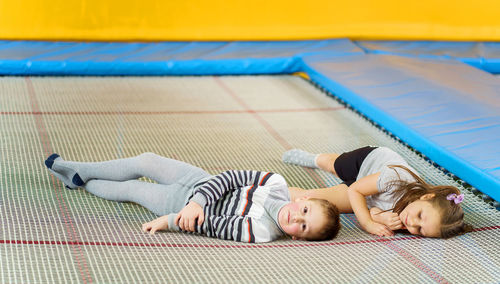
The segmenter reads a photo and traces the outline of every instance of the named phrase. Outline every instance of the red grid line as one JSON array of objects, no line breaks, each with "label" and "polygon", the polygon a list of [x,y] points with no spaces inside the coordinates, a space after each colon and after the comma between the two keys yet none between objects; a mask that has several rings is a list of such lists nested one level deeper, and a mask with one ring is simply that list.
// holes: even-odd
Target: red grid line
[{"label": "red grid line", "polygon": [[[441,283],[448,283],[443,277],[438,274],[434,272],[428,267],[413,256],[408,252],[403,249],[398,247],[390,240],[380,239],[385,241],[385,244],[398,254],[401,255],[422,271],[434,279],[439,281]],[[288,150],[292,148],[290,144],[269,124],[260,116],[254,112],[252,114],[285,149]],[[249,106],[234,92],[227,86],[217,77],[214,77],[215,81],[232,97],[243,107],[247,110],[251,110]],[[316,181],[322,183],[326,187],[325,183],[318,175],[314,170],[308,169],[309,175]]]},{"label": "red grid line", "polygon": [[436,272],[430,267],[408,252],[398,246],[393,242],[392,241],[390,242],[383,243],[386,245],[398,254],[404,258],[418,268],[423,272],[429,276],[434,280],[439,283],[451,283],[438,273]]},{"label": "red grid line", "polygon": [[[32,240],[0,240],[0,244],[34,245],[67,245],[90,246],[140,247],[172,247],[183,248],[188,247],[211,248],[283,248],[306,247],[331,246],[350,245],[372,243],[380,243],[394,241],[390,239],[376,239],[374,240],[365,240],[353,241],[337,242],[321,243],[305,242],[301,244],[273,245],[244,245],[232,244],[228,245],[210,244],[187,244],[165,243],[149,243],[115,242],[84,241],[54,241]],[[399,238],[398,240],[409,240],[422,238],[417,236]]]},{"label": "red grid line", "polygon": [[339,107],[312,108],[292,109],[279,109],[257,110],[252,110],[248,109],[244,110],[218,110],[182,111],[77,111],[73,112],[69,111],[22,111],[18,112],[14,111],[1,111],[0,115],[161,115],[184,114],[228,114],[251,113],[279,113],[302,112],[310,112],[333,111],[345,109],[345,106]]},{"label": "red grid line", "polygon": [[[76,232],[75,227],[69,213],[68,207],[60,189],[60,187],[56,186],[56,182],[54,176],[51,176],[53,187],[55,190],[55,194],[58,204],[59,209],[66,225],[66,231],[70,240],[76,240],[72,245],[72,250],[78,266],[83,282],[87,284],[87,277],[91,283],[92,279],[89,273],[88,267],[80,245],[76,244],[79,242],[76,236]],[[42,116],[35,116],[35,122],[45,156],[47,156],[53,152],[50,143]],[[27,87],[31,105],[33,112],[40,112],[39,109],[40,109],[33,84],[29,77],[25,77],[25,80]]]},{"label": "red grid line", "polygon": [[[250,108],[237,94],[221,81],[218,77],[214,77],[214,79],[219,86],[228,94],[242,106],[247,112],[252,114],[252,115],[268,132],[278,143],[282,145],[285,150],[289,150],[293,148],[276,130],[255,111]],[[322,187],[327,187],[327,186],[323,179],[320,178],[316,171],[310,169],[306,169],[306,172],[318,183],[322,185]],[[336,110],[343,109],[346,107],[337,107],[332,109]]]},{"label": "red grid line", "polygon": [[[367,243],[384,243],[397,253],[402,256],[435,280],[441,283],[448,283],[448,281],[442,277],[412,255],[395,245],[393,242],[398,241],[417,239],[422,238],[417,236],[412,236],[393,239],[381,239],[322,243],[312,243],[281,245],[213,245],[191,244],[157,243],[90,242],[77,240],[73,241],[56,241],[0,240],[0,244],[54,245],[66,245],[77,246],[83,259],[84,264],[87,275],[92,282],[81,250],[81,246],[112,246],[135,247],[189,247],[222,248],[273,248],[296,247],[331,246],[360,244]],[[270,125],[257,113],[290,112],[329,111],[343,109],[346,107],[326,108],[318,108],[283,110],[252,110],[226,86],[220,79],[216,78],[215,79],[219,85],[245,108],[245,110],[225,111],[170,111],[148,112],[114,112],[110,111],[102,112],[41,112],[38,105],[35,92],[31,81],[26,78],[33,111],[31,112],[0,112],[0,115],[35,115],[37,128],[44,150],[47,155],[52,152],[46,130],[41,115],[143,115],[186,114],[206,114],[237,113],[251,113],[272,136],[286,149],[292,149],[291,145]],[[68,209],[61,193],[56,195],[61,210],[65,219],[68,214]],[[480,231],[495,230],[500,228],[500,226],[481,227],[473,230]],[[86,284],[86,279],[83,273],[80,262],[77,255],[74,255],[77,261],[84,281]],[[74,234],[74,239],[76,239],[76,233],[71,219],[68,219]],[[70,230],[67,235],[72,239]],[[65,210],[61,207],[61,202]]]},{"label": "red grid line", "polygon": [[[286,248],[309,247],[326,247],[377,243],[387,243],[419,239],[423,239],[423,237],[412,235],[410,236],[391,238],[381,238],[365,240],[330,242],[319,242],[321,243],[296,241],[300,244],[258,244],[244,245],[235,243],[226,245],[222,244],[200,244],[196,243],[190,244],[164,243],[145,243],[123,242],[111,242],[89,241],[55,241],[33,240],[0,240],[0,244],[27,245],[67,245],[90,246],[103,246],[126,247],[165,247],[188,248],[194,247],[205,248]],[[490,226],[488,227],[477,228],[472,231],[474,232],[496,230],[500,229],[500,226]],[[395,251],[402,255],[404,252]],[[233,243],[235,242],[229,241],[227,241]]]}]

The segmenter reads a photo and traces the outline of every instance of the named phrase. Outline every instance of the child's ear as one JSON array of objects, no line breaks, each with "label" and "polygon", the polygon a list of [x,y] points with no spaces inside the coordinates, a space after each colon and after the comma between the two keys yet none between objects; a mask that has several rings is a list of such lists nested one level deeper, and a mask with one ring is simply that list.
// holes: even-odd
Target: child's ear
[{"label": "child's ear", "polygon": [[430,193],[422,195],[419,199],[425,201],[432,199],[435,197],[435,193]]}]

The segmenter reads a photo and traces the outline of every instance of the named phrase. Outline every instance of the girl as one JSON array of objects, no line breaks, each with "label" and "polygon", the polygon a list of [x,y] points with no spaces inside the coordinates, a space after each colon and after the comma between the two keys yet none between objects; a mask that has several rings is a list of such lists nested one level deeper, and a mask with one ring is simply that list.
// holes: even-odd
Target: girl
[{"label": "girl", "polygon": [[430,237],[448,238],[471,231],[472,227],[463,222],[464,213],[460,204],[464,198],[457,188],[447,185],[431,186],[421,179],[400,155],[386,147],[373,147],[367,146],[341,155],[334,153],[316,155],[297,149],[290,150],[284,153],[283,161],[287,163],[325,170],[337,175],[344,183],[330,188],[306,190],[298,188],[290,188],[292,198],[297,198],[303,196],[325,199],[336,205],[342,213],[350,213],[354,212],[360,224],[365,231],[380,236],[393,236],[393,231],[403,229],[408,231],[412,234]]}]

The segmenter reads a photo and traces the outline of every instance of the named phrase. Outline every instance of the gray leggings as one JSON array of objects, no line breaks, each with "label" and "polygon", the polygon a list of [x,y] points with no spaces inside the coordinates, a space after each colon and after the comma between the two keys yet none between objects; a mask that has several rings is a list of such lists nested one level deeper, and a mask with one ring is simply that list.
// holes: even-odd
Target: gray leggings
[{"label": "gray leggings", "polygon": [[[157,215],[164,215],[179,212],[185,205],[193,190],[194,185],[204,179],[212,176],[202,169],[187,163],[167,158],[151,153],[144,153],[136,157],[100,162],[81,162],[63,161],[64,165],[75,169],[85,182],[83,187],[89,192],[104,199],[122,202],[132,202],[142,205]],[[152,183],[136,180],[141,177],[149,178],[159,183]]]}]

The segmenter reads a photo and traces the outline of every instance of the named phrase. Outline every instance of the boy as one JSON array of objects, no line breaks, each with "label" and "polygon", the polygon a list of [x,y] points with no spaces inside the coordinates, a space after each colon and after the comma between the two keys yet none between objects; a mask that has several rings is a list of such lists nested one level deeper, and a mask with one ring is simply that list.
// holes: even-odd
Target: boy
[{"label": "boy", "polygon": [[[48,169],[70,189],[82,186],[90,193],[108,200],[138,203],[161,217],[143,225],[142,230],[152,233],[163,229],[192,231],[211,237],[252,243],[273,241],[288,233],[293,239],[310,240],[324,240],[334,238],[338,232],[340,226],[338,209],[332,204],[323,200],[304,198],[291,202],[287,184],[282,176],[268,172],[232,170],[213,176],[201,169],[189,164],[150,153],[144,153],[136,157],[100,162],[79,162],[65,161],[56,154],[52,154],[45,162]],[[144,176],[156,181],[157,183],[144,182],[136,179]]]}]

